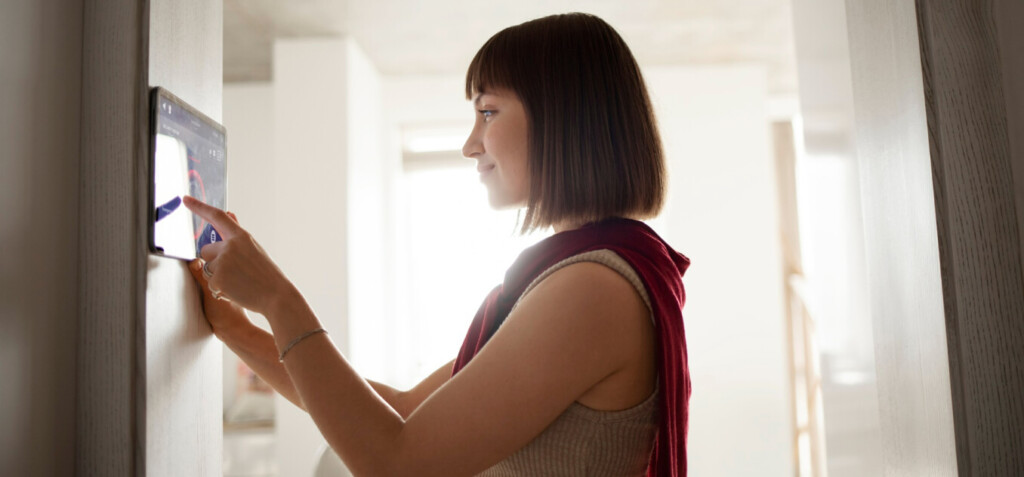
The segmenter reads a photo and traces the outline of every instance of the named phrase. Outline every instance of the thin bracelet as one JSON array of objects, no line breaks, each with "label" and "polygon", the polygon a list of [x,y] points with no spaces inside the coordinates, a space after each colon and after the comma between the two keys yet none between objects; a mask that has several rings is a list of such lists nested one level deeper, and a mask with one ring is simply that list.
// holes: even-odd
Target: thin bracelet
[{"label": "thin bracelet", "polygon": [[283,362],[285,356],[292,348],[305,339],[313,335],[318,333],[322,333],[327,334],[327,331],[323,328],[319,328],[307,332],[292,340],[284,349],[280,354],[279,358],[279,362]]}]

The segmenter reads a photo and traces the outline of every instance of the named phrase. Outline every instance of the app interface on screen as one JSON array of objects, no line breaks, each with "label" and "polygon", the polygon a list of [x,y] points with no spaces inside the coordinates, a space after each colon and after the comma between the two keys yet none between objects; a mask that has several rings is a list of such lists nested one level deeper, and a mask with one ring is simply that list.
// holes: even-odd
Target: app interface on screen
[{"label": "app interface on screen", "polygon": [[154,168],[154,245],[162,249],[165,255],[187,259],[195,258],[203,245],[222,240],[209,223],[189,211],[182,203],[183,196],[189,195],[218,208],[225,208],[226,197],[225,138],[222,133],[185,109],[164,97],[158,96]]}]

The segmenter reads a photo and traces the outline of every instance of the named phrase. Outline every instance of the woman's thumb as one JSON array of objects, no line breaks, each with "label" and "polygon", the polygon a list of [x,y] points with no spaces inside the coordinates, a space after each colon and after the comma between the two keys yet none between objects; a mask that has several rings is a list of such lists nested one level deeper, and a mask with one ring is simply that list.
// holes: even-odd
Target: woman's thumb
[{"label": "woman's thumb", "polygon": [[194,278],[201,286],[206,287],[206,278],[202,272],[202,268],[205,262],[201,259],[197,259],[189,262],[188,267],[190,272]]}]

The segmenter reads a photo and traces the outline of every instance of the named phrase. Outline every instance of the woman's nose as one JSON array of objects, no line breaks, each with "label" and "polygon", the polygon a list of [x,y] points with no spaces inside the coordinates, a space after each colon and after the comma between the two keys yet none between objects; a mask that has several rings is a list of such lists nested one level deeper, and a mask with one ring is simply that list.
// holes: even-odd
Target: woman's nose
[{"label": "woman's nose", "polygon": [[483,152],[482,143],[478,140],[476,128],[471,132],[463,146],[462,151],[463,156],[467,158],[474,158]]}]

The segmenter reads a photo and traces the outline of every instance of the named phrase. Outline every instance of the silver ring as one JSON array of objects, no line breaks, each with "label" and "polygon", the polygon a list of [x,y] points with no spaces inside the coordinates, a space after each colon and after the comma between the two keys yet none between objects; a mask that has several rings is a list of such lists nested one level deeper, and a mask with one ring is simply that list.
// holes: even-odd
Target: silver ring
[{"label": "silver ring", "polygon": [[207,279],[209,279],[213,277],[213,273],[208,269],[209,262],[204,262],[203,266],[202,267],[202,271],[204,275]]},{"label": "silver ring", "polygon": [[222,300],[223,295],[221,291],[216,289],[210,288],[211,294],[214,299]]}]

